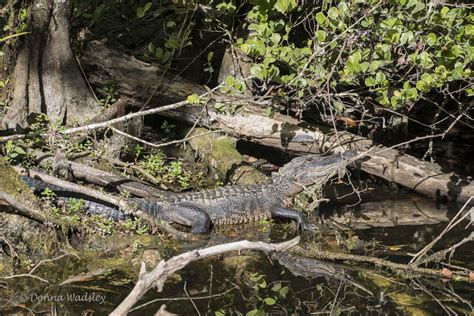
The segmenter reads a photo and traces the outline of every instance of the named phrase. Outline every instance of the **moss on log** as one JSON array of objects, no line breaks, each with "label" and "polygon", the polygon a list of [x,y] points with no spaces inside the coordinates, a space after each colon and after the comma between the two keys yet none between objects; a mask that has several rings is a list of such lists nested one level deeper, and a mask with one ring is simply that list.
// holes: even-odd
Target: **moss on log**
[{"label": "moss on log", "polygon": [[215,137],[215,135],[205,133],[207,129],[197,128],[191,132],[189,136],[205,134],[200,137],[193,138],[189,140],[191,146],[206,162],[211,170],[215,171],[219,179],[224,182],[229,182],[239,184],[249,184],[266,181],[266,176],[256,169],[246,163],[242,155],[236,149],[234,140],[226,136]]}]

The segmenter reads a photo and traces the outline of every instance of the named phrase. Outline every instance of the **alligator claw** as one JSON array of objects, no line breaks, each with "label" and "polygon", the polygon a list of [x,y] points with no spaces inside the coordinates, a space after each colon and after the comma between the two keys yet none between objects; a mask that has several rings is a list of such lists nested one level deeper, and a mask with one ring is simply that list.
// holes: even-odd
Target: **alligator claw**
[{"label": "alligator claw", "polygon": [[299,226],[300,229],[303,230],[316,230],[317,228],[317,226],[306,221],[302,221]]}]

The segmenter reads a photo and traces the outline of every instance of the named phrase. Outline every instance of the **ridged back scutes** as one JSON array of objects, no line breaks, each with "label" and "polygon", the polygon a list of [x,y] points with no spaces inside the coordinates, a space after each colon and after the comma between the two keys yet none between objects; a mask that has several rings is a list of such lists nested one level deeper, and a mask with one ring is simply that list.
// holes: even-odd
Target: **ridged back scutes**
[{"label": "ridged back scutes", "polygon": [[269,192],[273,192],[273,183],[266,183],[264,184],[240,185],[232,185],[206,190],[193,192],[189,192],[181,193],[175,196],[165,197],[159,199],[160,202],[177,203],[183,201],[217,200],[225,198],[234,197],[246,196],[251,195],[257,193]]}]

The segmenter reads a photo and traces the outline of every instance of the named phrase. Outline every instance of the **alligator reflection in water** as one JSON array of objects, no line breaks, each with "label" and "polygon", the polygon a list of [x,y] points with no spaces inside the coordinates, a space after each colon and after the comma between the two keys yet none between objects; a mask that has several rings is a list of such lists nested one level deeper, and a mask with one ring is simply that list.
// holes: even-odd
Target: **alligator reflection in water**
[{"label": "alligator reflection in water", "polygon": [[389,200],[363,203],[352,207],[343,206],[336,210],[334,215],[329,218],[336,223],[340,224],[342,228],[355,229],[365,229],[377,227],[389,227],[407,225],[426,225],[435,224],[449,221],[447,205],[438,205],[434,202],[426,198],[421,198],[414,197],[409,199],[397,200]]}]

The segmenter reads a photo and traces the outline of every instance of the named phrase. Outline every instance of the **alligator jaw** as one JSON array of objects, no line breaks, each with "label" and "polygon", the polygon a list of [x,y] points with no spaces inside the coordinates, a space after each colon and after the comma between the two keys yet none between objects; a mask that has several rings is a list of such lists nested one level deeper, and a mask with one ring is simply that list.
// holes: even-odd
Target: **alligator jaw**
[{"label": "alligator jaw", "polygon": [[291,197],[302,191],[306,186],[317,185],[321,186],[337,174],[341,179],[344,174],[346,166],[351,162],[351,158],[356,157],[356,151],[348,150],[342,153],[329,156],[322,156],[314,154],[297,157],[280,169],[280,170],[273,180],[274,184],[278,187],[280,192],[287,197]]}]

